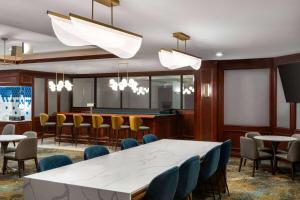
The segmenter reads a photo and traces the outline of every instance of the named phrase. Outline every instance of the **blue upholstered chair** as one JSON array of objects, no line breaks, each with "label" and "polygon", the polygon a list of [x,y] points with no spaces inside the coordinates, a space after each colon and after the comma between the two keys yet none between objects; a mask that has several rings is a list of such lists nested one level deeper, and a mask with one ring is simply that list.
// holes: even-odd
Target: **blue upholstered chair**
[{"label": "blue upholstered chair", "polygon": [[228,141],[223,142],[220,147],[220,157],[218,165],[218,171],[220,171],[222,173],[226,188],[227,192],[229,197],[230,195],[227,182],[226,171],[228,163],[230,158],[231,153],[232,141],[230,140],[226,140]]},{"label": "blue upholstered chair", "polygon": [[138,146],[138,143],[136,139],[131,138],[127,138],[123,140],[122,139],[121,146],[121,150],[123,150]]},{"label": "blue upholstered chair", "polygon": [[174,200],[178,200],[191,199],[191,195],[194,189],[196,188],[198,180],[198,177],[200,169],[200,160],[199,156],[194,156],[184,162],[179,168],[179,178],[177,187]]},{"label": "blue upholstered chair", "polygon": [[96,146],[91,146],[85,149],[84,152],[84,160],[87,160],[98,157],[109,154],[109,150],[105,147],[100,145],[94,145]]},{"label": "blue upholstered chair", "polygon": [[149,185],[145,195],[144,200],[173,200],[174,198],[178,182],[179,175],[179,171],[178,167],[173,167],[154,178]]},{"label": "blue upholstered chair", "polygon": [[67,156],[63,155],[53,155],[55,156],[51,156],[41,159],[39,162],[39,171],[41,172],[49,170],[60,167],[65,166],[71,164],[72,164],[72,160]]},{"label": "blue upholstered chair", "polygon": [[143,138],[143,144],[145,144],[153,142],[158,140],[158,138],[153,134],[146,134],[148,135],[144,135]]},{"label": "blue upholstered chair", "polygon": [[215,195],[212,181],[210,179],[215,173],[217,170],[220,157],[220,146],[216,146],[207,153],[203,159],[200,165],[201,170],[200,170],[199,174],[198,183],[210,182],[209,183],[210,187],[213,194],[214,199],[215,199]]}]

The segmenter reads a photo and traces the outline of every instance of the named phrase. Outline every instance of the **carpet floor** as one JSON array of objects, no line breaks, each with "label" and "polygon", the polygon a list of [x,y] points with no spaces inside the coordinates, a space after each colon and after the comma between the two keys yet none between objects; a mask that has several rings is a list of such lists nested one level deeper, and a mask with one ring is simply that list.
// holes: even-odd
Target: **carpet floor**
[{"label": "carpet floor", "polygon": [[[238,172],[238,167],[239,159],[235,158],[232,158],[228,167],[228,182],[230,193],[230,198],[226,194],[222,194],[222,199],[243,200],[300,200],[300,173],[296,174],[296,178],[293,182],[290,177],[289,170],[285,168],[285,166],[281,164],[279,166],[282,170],[274,176],[269,171],[269,165],[263,163],[259,170],[256,171],[256,176],[251,178],[252,162],[248,162],[246,166],[242,168],[242,172]],[[0,200],[19,200],[23,199],[22,195],[23,189],[23,178],[18,178],[17,172],[9,169],[7,175],[0,175]],[[52,149],[38,149],[38,159],[52,155],[59,154],[64,154],[70,156],[74,162],[82,161],[83,156],[83,152],[79,151],[62,150]],[[33,161],[26,161],[25,166],[26,170],[25,175],[35,172],[34,163]],[[195,194],[193,200],[203,199],[212,199],[212,197],[202,197]],[[17,168],[17,163],[15,162],[9,161],[8,166],[11,168]],[[0,159],[0,168],[2,171],[2,156]]]}]

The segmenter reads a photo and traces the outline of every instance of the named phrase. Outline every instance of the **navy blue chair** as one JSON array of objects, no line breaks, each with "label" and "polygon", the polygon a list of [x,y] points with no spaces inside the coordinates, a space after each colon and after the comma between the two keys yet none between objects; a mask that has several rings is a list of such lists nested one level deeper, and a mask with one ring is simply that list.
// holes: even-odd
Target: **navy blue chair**
[{"label": "navy blue chair", "polygon": [[109,154],[109,150],[105,147],[100,145],[94,145],[96,146],[91,146],[85,149],[84,152],[84,160],[87,160],[98,157]]},{"label": "navy blue chair", "polygon": [[127,138],[121,141],[121,150],[123,150],[131,148],[138,146],[138,143],[136,139],[131,138]]},{"label": "navy blue chair", "polygon": [[[200,165],[201,170],[200,170],[199,174],[198,183],[210,182],[209,183],[214,198],[215,200],[215,196],[213,184],[210,178],[214,175],[218,168],[218,165],[220,157],[220,146],[216,146],[207,153],[203,159]],[[220,192],[219,195],[220,197]]]},{"label": "navy blue chair", "polygon": [[229,197],[230,195],[227,182],[226,172],[227,166],[229,162],[230,156],[231,155],[232,141],[230,140],[226,140],[228,141],[223,142],[220,147],[220,157],[218,165],[218,170],[216,170],[221,172],[223,176],[223,180],[225,184],[227,192]]},{"label": "navy blue chair", "polygon": [[157,141],[159,139],[153,134],[146,134],[148,135],[144,135],[143,138],[143,144],[145,144]]},{"label": "navy blue chair", "polygon": [[174,200],[178,200],[191,199],[192,197],[191,195],[193,191],[196,187],[197,185],[200,168],[200,160],[199,156],[194,156],[184,162],[179,168],[179,178],[177,187]]},{"label": "navy blue chair", "polygon": [[53,155],[55,156],[51,156],[41,159],[39,162],[39,171],[41,172],[53,169],[64,166],[68,165],[73,163],[71,159],[67,156],[63,155]]},{"label": "navy blue chair", "polygon": [[145,194],[144,200],[173,200],[174,198],[178,182],[179,175],[179,171],[178,167],[173,167],[154,178],[149,185],[149,186]]}]

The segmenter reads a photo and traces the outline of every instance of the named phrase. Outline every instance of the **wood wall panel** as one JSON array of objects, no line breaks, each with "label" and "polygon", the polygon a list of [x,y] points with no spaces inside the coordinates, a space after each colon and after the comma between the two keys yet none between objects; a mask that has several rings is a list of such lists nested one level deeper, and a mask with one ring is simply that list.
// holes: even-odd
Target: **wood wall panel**
[{"label": "wood wall panel", "polygon": [[194,139],[194,110],[178,110],[179,114],[180,114],[178,118],[179,131],[180,132],[179,135],[183,138],[190,139]]}]

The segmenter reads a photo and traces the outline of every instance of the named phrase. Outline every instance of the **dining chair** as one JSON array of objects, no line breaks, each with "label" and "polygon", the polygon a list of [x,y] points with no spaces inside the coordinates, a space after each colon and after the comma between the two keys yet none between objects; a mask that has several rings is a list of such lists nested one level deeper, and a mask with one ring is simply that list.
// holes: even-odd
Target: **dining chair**
[{"label": "dining chair", "polygon": [[[2,131],[2,135],[14,135],[15,133],[15,125],[13,124],[6,124],[3,129]],[[15,146],[15,142],[13,142],[14,147]]]},{"label": "dining chair", "polygon": [[[210,186],[211,192],[212,190],[213,197],[215,200],[215,194],[212,180],[211,179],[211,178],[216,172],[218,168],[218,165],[220,157],[220,146],[216,146],[207,153],[201,161],[200,166],[201,171],[200,169],[198,180],[198,184],[204,183],[207,182]],[[220,197],[220,192],[219,195]]]},{"label": "dining chair", "polygon": [[141,117],[135,116],[129,116],[130,127],[131,133],[135,133],[135,138],[138,142],[139,141],[138,138],[138,134],[141,133],[144,137],[145,133],[149,133],[150,131],[150,127],[146,126],[143,126],[143,121]]},{"label": "dining chair", "polygon": [[255,169],[258,169],[258,161],[265,160],[270,160],[272,172],[273,170],[273,155],[267,152],[261,151],[258,150],[256,141],[250,138],[244,137],[240,137],[240,158],[239,173],[241,170],[242,164],[244,159],[251,160],[253,161],[253,166],[252,175],[254,178],[255,174]]},{"label": "dining chair", "polygon": [[[292,143],[293,143],[293,141],[289,141],[291,142],[288,142],[287,148],[282,150],[283,149],[278,150],[278,153],[281,154],[281,153],[286,154],[288,153]],[[297,138],[295,139],[300,140],[300,134],[294,134],[290,137]]]},{"label": "dining chair", "polygon": [[[49,127],[54,127],[54,128],[56,127],[56,123],[54,122],[49,122],[49,115],[45,113],[41,113],[40,116],[41,133],[41,144],[43,143],[43,139],[44,139],[45,132],[48,132]],[[55,133],[50,135],[54,137],[54,141],[56,136],[56,131],[55,129]]]},{"label": "dining chair", "polygon": [[125,150],[130,148],[137,147],[138,145],[138,143],[136,139],[130,138],[125,138],[127,139],[123,139],[121,142],[121,150]]},{"label": "dining chair", "polygon": [[228,195],[229,197],[230,195],[230,194],[227,181],[227,175],[226,171],[227,169],[227,165],[228,165],[231,154],[232,142],[231,140],[227,140],[221,144],[220,147],[220,157],[218,165],[218,167],[217,171],[220,171],[222,173],[222,177],[225,184]]},{"label": "dining chair", "polygon": [[179,171],[178,167],[174,167],[157,176],[151,181],[146,191],[144,198],[144,200],[173,200],[174,198],[178,182],[179,175]]},{"label": "dining chair", "polygon": [[70,122],[65,122],[66,120],[66,115],[64,114],[57,114],[57,123],[56,121],[57,127],[57,133],[59,142],[59,146],[60,145],[62,133],[63,132],[63,128],[71,128],[72,140],[74,143],[74,133],[73,128],[74,124]]},{"label": "dining chair", "polygon": [[41,172],[53,169],[64,166],[68,165],[73,163],[71,159],[68,156],[64,155],[55,155],[47,157],[46,157],[40,160],[38,164],[38,168],[40,172]]},{"label": "dining chair", "polygon": [[111,115],[111,124],[113,136],[115,136],[114,140],[115,144],[115,150],[116,150],[121,140],[120,133],[121,135],[121,131],[122,131],[127,133],[127,137],[129,137],[130,126],[126,125],[124,125],[124,118],[121,116],[117,115],[113,115],[112,117]]},{"label": "dining chair", "polygon": [[91,144],[91,126],[93,126],[89,123],[84,123],[84,119],[82,115],[80,114],[73,114],[74,133],[74,137],[73,139],[75,142],[75,146],[77,146],[78,141],[80,134],[80,130],[83,129],[87,129],[88,141],[89,144]]},{"label": "dining chair", "polygon": [[148,135],[144,135],[143,138],[143,144],[145,144],[157,141],[158,140],[157,136],[156,136],[153,134],[146,134]]},{"label": "dining chair", "polygon": [[28,137],[26,138],[37,138],[37,132],[33,131],[26,131],[22,134]]},{"label": "dining chair", "polygon": [[193,156],[180,165],[179,170],[179,178],[174,200],[192,200],[192,193],[196,187],[197,185],[200,168],[200,160],[199,156]]},{"label": "dining chair", "polygon": [[[99,141],[104,141],[106,145],[109,145],[110,137],[110,126],[109,124],[105,124],[104,121],[103,117],[99,115],[92,115],[92,126],[95,131],[95,136],[96,144]],[[101,137],[100,135],[100,131],[102,130],[103,135]]]},{"label": "dining chair", "polygon": [[286,153],[276,154],[275,159],[275,171],[276,171],[278,167],[277,166],[278,160],[282,160],[291,164],[291,174],[292,180],[294,180],[296,168],[296,164],[299,164],[300,162],[300,140],[296,140],[291,143],[288,153]]},{"label": "dining chair", "polygon": [[249,138],[254,139],[257,145],[258,150],[261,151],[272,152],[272,149],[268,147],[265,147],[264,142],[261,140],[255,140],[254,137],[256,136],[260,136],[262,135],[258,132],[247,132],[245,135],[245,137]]},{"label": "dining chair", "polygon": [[8,153],[4,155],[3,162],[3,174],[5,174],[7,168],[7,164],[8,160],[15,161],[19,162],[18,163],[18,174],[21,178],[22,170],[25,171],[25,161],[28,160],[32,160],[32,158],[35,162],[36,168],[36,170],[38,170],[37,153],[37,138],[27,138],[22,140],[21,140],[17,146],[16,151],[14,152]]},{"label": "dining chair", "polygon": [[91,146],[85,149],[84,152],[84,160],[87,160],[98,157],[109,154],[109,150],[105,147],[100,145],[94,145],[96,146]]}]

